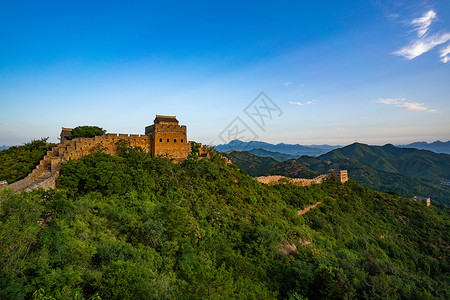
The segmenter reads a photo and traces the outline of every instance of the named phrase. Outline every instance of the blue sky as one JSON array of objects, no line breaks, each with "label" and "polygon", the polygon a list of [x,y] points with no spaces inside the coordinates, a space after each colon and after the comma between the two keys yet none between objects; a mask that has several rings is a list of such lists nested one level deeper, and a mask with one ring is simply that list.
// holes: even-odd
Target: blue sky
[{"label": "blue sky", "polygon": [[[228,1],[220,3],[212,1],[42,1],[0,1],[0,145],[13,145],[48,136],[55,143],[61,128],[82,125],[99,125],[109,132],[128,133],[144,133],[144,127],[151,124],[156,114],[176,115],[181,123],[188,126],[189,139],[209,144],[218,144],[238,136],[275,143],[328,144],[345,145],[356,141],[371,144],[450,140],[450,1],[245,1]],[[258,96],[262,91],[269,97],[265,107]]]}]

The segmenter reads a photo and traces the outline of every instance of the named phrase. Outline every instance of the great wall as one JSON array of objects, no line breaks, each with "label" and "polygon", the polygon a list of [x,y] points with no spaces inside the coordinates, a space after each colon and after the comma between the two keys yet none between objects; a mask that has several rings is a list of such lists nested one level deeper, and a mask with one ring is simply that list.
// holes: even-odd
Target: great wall
[{"label": "great wall", "polygon": [[320,184],[330,175],[326,174],[325,175],[321,175],[316,177],[312,179],[296,178],[291,178],[283,176],[276,175],[266,176],[255,177],[255,178],[258,182],[263,183],[268,185],[281,184],[286,184],[288,183],[299,186],[308,186],[314,184]]},{"label": "great wall", "polygon": [[[146,135],[124,134],[111,133],[101,136],[96,136],[92,138],[75,138],[69,141],[67,138],[70,134],[71,129],[63,128],[61,134],[61,143],[51,149],[43,158],[33,171],[25,178],[11,184],[2,186],[1,188],[9,188],[15,193],[22,191],[28,191],[40,187],[45,188],[56,188],[56,181],[59,175],[61,164],[71,160],[80,159],[87,155],[100,150],[105,153],[113,155],[118,155],[117,144],[121,141],[125,141],[130,147],[139,147],[153,156],[163,155],[167,155],[176,161],[181,161],[187,158],[191,151],[191,142],[187,142],[186,126],[180,126],[175,117],[169,116],[161,116],[157,115],[155,119],[154,124],[145,128]],[[199,144],[199,156],[207,156],[207,151],[206,146]]]},{"label": "great wall", "polygon": [[254,177],[257,181],[268,185],[281,184],[291,184],[299,186],[309,186],[313,184],[319,184],[323,182],[327,177],[334,176],[339,182],[345,183],[348,179],[348,174],[347,170],[330,170],[328,174],[320,175],[312,179],[296,178],[291,178],[283,176],[276,175],[266,176]]},{"label": "great wall", "polygon": [[[117,146],[119,142],[124,141],[131,147],[139,147],[153,156],[166,155],[176,161],[182,161],[187,158],[191,151],[191,146],[193,142],[187,141],[187,127],[178,125],[178,120],[173,116],[165,116],[157,115],[154,121],[154,124],[146,127],[144,135],[107,133],[108,134],[91,138],[76,138],[69,140],[72,129],[68,128],[62,128],[60,139],[60,143],[49,151],[46,154],[34,170],[23,179],[11,184],[2,184],[0,188],[9,188],[15,193],[22,191],[28,191],[41,187],[45,189],[50,188],[56,188],[56,181],[59,176],[61,165],[70,160],[76,160],[100,150],[105,153],[113,155],[118,155],[118,150]],[[284,184],[289,183],[300,186],[305,186],[322,183],[324,179],[330,176],[330,173],[325,175],[321,175],[313,179],[291,178],[280,176],[265,176],[254,178],[259,182],[270,185],[277,184]],[[348,178],[346,169],[332,172],[340,182],[346,182]],[[207,146],[199,144],[199,156],[208,156]]]}]

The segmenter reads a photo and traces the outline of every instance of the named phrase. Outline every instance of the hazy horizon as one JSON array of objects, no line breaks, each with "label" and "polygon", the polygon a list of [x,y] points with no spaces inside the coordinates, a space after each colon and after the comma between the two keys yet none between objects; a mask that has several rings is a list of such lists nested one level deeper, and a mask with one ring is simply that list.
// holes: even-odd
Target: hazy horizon
[{"label": "hazy horizon", "polygon": [[116,133],[143,134],[145,126],[151,125],[156,114],[176,115],[181,124],[187,125],[189,139],[208,144],[221,144],[238,137],[261,140],[272,143],[349,145],[355,141],[371,145],[404,144],[421,141],[450,140],[450,1],[393,1],[328,1],[317,3],[261,1],[214,3],[205,1],[194,5],[185,2],[157,3],[142,1],[98,1],[91,3],[72,1],[23,1],[19,2],[3,1],[0,6],[0,145],[17,145],[48,136],[55,143],[62,127],[95,125]]}]

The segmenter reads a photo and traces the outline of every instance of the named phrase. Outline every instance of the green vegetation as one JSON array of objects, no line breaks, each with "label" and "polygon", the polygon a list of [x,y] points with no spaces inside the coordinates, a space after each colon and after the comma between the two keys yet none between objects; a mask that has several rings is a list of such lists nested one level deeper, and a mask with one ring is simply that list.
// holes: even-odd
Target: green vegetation
[{"label": "green vegetation", "polygon": [[431,197],[433,204],[439,203],[450,206],[450,187],[422,178],[413,178],[397,173],[382,171],[354,159],[344,158],[337,158],[332,160],[303,156],[295,160],[299,163],[319,173],[326,173],[330,168],[339,169],[347,169],[350,177],[359,183],[372,189],[384,192],[394,192],[401,196],[410,198],[416,195]]},{"label": "green vegetation", "polygon": [[440,181],[448,181],[450,166],[450,155],[444,154],[438,154],[428,151],[398,148],[391,145],[381,146],[370,146],[356,143],[349,146],[331,151],[319,157],[302,156],[295,160],[279,162],[269,157],[261,157],[245,152],[232,151],[225,154],[231,161],[252,176],[281,175],[294,178],[311,178],[319,174],[325,174],[331,169],[347,169],[350,177],[359,183],[372,189],[383,192],[394,192],[403,197],[424,196],[431,197],[433,203],[438,203],[450,206],[450,186],[442,185]]},{"label": "green vegetation", "polygon": [[281,162],[298,158],[300,156],[298,155],[286,154],[284,153],[268,151],[263,149],[254,149],[246,151],[257,156],[264,157],[270,157],[276,160],[277,161]]},{"label": "green vegetation", "polygon": [[[7,299],[257,299],[328,299],[371,298],[406,299],[449,298],[449,211],[442,207],[427,207],[421,203],[373,191],[359,185],[352,180],[344,185],[331,179],[320,185],[301,187],[290,185],[267,186],[257,182],[233,165],[227,165],[217,152],[212,152],[210,159],[189,159],[178,165],[163,157],[151,158],[141,150],[123,147],[119,157],[97,152],[78,161],[70,161],[63,166],[57,190],[39,190],[12,195],[7,189],[0,192],[0,299]],[[279,247],[286,242],[296,245],[297,250],[288,255],[280,253]],[[301,217],[296,212],[319,201],[324,202]]]},{"label": "green vegetation", "polygon": [[371,146],[359,143],[355,143],[351,145],[331,151],[318,157],[322,160],[349,159],[354,159],[371,166],[376,169],[381,171],[401,174],[409,177],[426,179],[439,184],[442,181],[446,181],[450,179],[450,155],[446,154],[438,154],[430,151],[407,148],[399,148],[389,144],[382,146]]},{"label": "green vegetation", "polygon": [[241,169],[245,171],[251,176],[255,177],[259,176],[278,175],[296,178],[313,178],[321,174],[311,170],[294,160],[284,161],[280,162],[270,157],[261,157],[247,152],[231,151],[223,155],[230,159],[231,161]]},{"label": "green vegetation", "polygon": [[35,140],[22,146],[13,146],[5,150],[0,150],[0,181],[5,180],[9,183],[12,183],[26,177],[36,166],[45,155],[54,145],[46,142],[48,138],[43,138],[39,140]]},{"label": "green vegetation", "polygon": [[80,137],[91,138],[96,136],[100,136],[105,134],[107,132],[104,129],[96,126],[78,126],[72,130],[71,135],[66,138],[69,140]]}]

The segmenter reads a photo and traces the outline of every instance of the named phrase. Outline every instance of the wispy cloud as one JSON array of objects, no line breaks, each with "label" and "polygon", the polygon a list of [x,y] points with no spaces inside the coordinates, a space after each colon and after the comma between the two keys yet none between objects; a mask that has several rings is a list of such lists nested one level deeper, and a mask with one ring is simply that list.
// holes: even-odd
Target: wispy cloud
[{"label": "wispy cloud", "polygon": [[407,110],[418,111],[422,111],[435,112],[438,110],[426,107],[424,103],[412,102],[406,100],[408,99],[404,98],[396,98],[394,99],[380,99],[376,101],[376,102],[394,106],[397,107]]},{"label": "wispy cloud", "polygon": [[288,103],[291,104],[301,106],[308,105],[313,103],[313,101],[308,101],[304,103],[300,102],[295,102],[292,101]]},{"label": "wispy cloud", "polygon": [[441,56],[440,54],[441,60],[441,62],[446,63],[450,61],[450,55],[449,57],[450,51],[450,43],[448,46],[441,50]]},{"label": "wispy cloud", "polygon": [[290,81],[288,82],[283,83],[284,86],[287,87],[288,87],[292,85],[292,82]]},{"label": "wispy cloud", "polygon": [[[414,27],[413,31],[417,31],[418,37],[414,39],[406,46],[392,53],[395,55],[402,56],[410,60],[411,60],[429,51],[435,47],[444,43],[450,40],[450,32],[440,33],[429,35],[430,26],[436,17],[436,12],[430,10],[421,17],[415,19],[410,22],[410,25]],[[441,61],[444,62],[448,61],[448,58],[446,58],[447,53]]]},{"label": "wispy cloud", "polygon": [[410,60],[422,54],[427,52],[433,48],[450,40],[450,33],[446,33],[438,35],[434,35],[430,37],[422,38],[414,41],[409,45],[393,53],[396,55],[403,56]]},{"label": "wispy cloud", "polygon": [[419,18],[414,19],[411,23],[411,25],[415,26],[415,31],[417,31],[418,36],[421,37],[428,31],[433,19],[436,18],[436,14],[434,11],[430,10],[421,17]]}]

